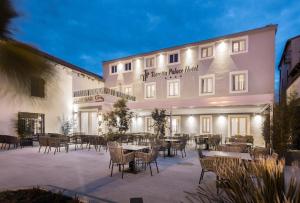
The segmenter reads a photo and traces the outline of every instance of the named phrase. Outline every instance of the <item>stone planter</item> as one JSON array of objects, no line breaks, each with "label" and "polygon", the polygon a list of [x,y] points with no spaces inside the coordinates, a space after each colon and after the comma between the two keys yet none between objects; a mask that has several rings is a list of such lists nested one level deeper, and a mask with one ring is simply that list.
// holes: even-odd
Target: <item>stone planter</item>
[{"label": "stone planter", "polygon": [[300,150],[288,150],[285,157],[286,159],[286,165],[290,165],[294,162],[297,161],[299,162],[298,165],[300,165],[300,154]]}]

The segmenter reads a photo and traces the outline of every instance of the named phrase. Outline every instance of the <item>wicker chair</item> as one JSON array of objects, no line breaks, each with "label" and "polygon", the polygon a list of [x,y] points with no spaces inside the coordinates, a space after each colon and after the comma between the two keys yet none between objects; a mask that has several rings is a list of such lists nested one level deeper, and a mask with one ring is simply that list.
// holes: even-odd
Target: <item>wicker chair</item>
[{"label": "wicker chair", "polygon": [[171,146],[173,148],[175,156],[176,154],[177,156],[177,152],[178,150],[181,151],[182,158],[186,157],[186,151],[185,151],[187,140],[183,139],[178,143],[172,143]]},{"label": "wicker chair", "polygon": [[46,153],[46,151],[49,146],[49,142],[48,141],[49,137],[45,136],[39,136],[38,142],[39,140],[39,147],[40,145],[38,153],[39,151],[40,153],[41,148],[44,147],[45,147],[44,153]]},{"label": "wicker chair", "polygon": [[163,156],[165,159],[165,154],[166,150],[168,150],[170,148],[171,144],[170,143],[163,140],[159,142],[160,148],[159,147],[159,152],[162,151],[163,151]]},{"label": "wicker chair", "polygon": [[15,149],[16,148],[20,145],[19,144],[20,141],[18,137],[7,135],[1,135],[1,140],[0,142],[2,142],[1,150],[3,148],[5,149],[8,144],[8,150],[9,150],[11,145],[13,145]]},{"label": "wicker chair", "polygon": [[212,135],[208,140],[209,146],[211,146],[215,149],[218,147],[221,141],[221,135]]},{"label": "wicker chair", "polygon": [[122,166],[122,180],[123,178],[124,170],[124,166],[125,164],[129,164],[132,161],[134,161],[135,156],[134,152],[129,153],[125,154],[124,153],[122,148],[120,147],[114,147],[110,146],[109,148],[111,163],[111,176],[112,178],[114,164],[117,164],[118,166]]},{"label": "wicker chair", "polygon": [[[202,157],[202,158],[199,156],[199,159],[201,167],[202,168],[200,177],[199,181],[199,185],[203,179],[205,173],[210,172],[216,173],[215,172],[215,158],[213,157]],[[200,153],[198,153],[199,154],[200,156]]]},{"label": "wicker chair", "polygon": [[199,148],[198,147],[198,146],[205,145],[206,144],[206,140],[202,137],[204,136],[198,136],[194,138],[195,142],[195,149]]},{"label": "wicker chair", "polygon": [[269,149],[267,148],[259,147],[255,147],[250,153],[254,160],[257,160],[258,159],[267,157],[270,153],[269,154]]},{"label": "wicker chair", "polygon": [[139,152],[135,153],[135,157],[141,160],[145,165],[145,166],[148,165],[150,169],[151,176],[153,175],[152,172],[151,163],[155,163],[157,171],[158,174],[159,172],[159,171],[157,163],[157,159],[159,152],[159,150],[160,146],[155,146],[151,148],[151,150],[147,153],[143,152]]}]

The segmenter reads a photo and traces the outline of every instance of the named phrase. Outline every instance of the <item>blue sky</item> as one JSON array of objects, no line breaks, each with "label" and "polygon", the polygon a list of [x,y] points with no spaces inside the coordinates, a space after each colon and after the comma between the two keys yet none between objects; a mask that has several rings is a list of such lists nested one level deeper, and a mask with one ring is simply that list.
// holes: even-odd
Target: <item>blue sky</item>
[{"label": "blue sky", "polygon": [[276,40],[276,64],[277,64],[285,42],[290,37],[300,34],[300,3],[296,0],[261,0],[257,1],[251,0],[230,0],[224,1],[212,0],[86,0],[14,0],[14,4],[22,16],[15,21],[13,26],[16,31],[14,38],[33,45],[44,51],[95,73],[102,75],[101,61],[119,57],[200,40],[263,26],[271,23],[279,25]]}]

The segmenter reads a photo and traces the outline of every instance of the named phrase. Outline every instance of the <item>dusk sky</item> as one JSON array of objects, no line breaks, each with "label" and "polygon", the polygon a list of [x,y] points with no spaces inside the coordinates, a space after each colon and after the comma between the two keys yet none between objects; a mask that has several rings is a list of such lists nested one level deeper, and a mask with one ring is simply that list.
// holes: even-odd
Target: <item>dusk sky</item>
[{"label": "dusk sky", "polygon": [[300,34],[300,5],[299,0],[290,1],[274,0],[247,1],[233,0],[224,1],[190,0],[107,0],[14,0],[15,6],[22,16],[13,22],[16,30],[14,37],[19,40],[33,45],[50,54],[98,74],[102,75],[101,61],[129,55],[206,39],[267,25],[267,24],[279,24],[276,40],[276,66],[285,42],[290,37]]}]

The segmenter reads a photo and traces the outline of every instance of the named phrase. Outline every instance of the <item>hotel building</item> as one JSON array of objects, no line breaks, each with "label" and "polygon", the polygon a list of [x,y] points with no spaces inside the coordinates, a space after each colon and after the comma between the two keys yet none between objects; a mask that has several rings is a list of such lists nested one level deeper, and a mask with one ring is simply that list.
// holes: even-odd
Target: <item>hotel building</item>
[{"label": "hotel building", "polygon": [[135,55],[111,60],[103,62],[105,87],[134,97],[134,101],[129,101],[128,106],[135,113],[131,128],[131,132],[153,132],[151,113],[155,108],[166,109],[170,116],[169,123],[170,127],[169,134],[182,133],[197,134],[221,134],[224,142],[225,138],[234,135],[254,135],[254,145],[264,145],[262,134],[263,112],[271,106],[274,100],[274,79],[275,43],[276,25],[269,25],[264,27],[215,38]]}]

